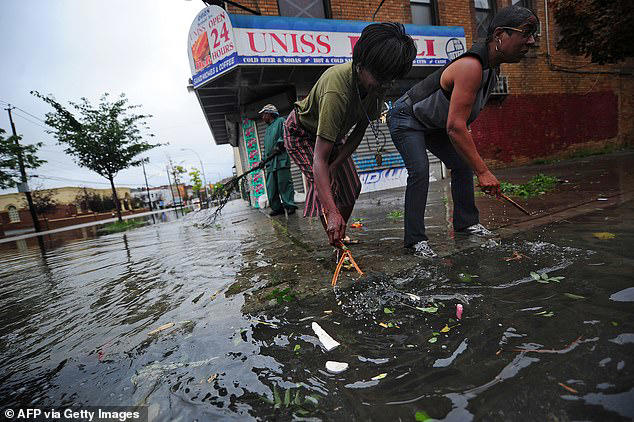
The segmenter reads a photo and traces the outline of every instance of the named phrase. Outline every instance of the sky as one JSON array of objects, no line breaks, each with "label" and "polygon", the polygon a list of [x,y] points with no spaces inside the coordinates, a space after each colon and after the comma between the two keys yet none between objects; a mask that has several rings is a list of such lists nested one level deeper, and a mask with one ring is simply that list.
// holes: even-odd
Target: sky
[{"label": "sky", "polygon": [[[38,176],[29,180],[31,189],[70,186],[109,188],[108,181],[90,170],[79,167],[47,131],[43,121],[52,108],[29,92],[35,90],[43,94],[53,94],[62,105],[86,97],[95,105],[103,93],[109,93],[112,98],[124,93],[132,104],[142,105],[138,112],[154,115],[148,122],[153,138],[147,138],[147,142],[165,144],[146,153],[150,161],[146,166],[149,187],[167,184],[166,165],[169,158],[188,169],[204,167],[207,182],[211,183],[232,175],[233,155],[230,145],[216,146],[195,95],[186,89],[191,74],[187,52],[187,36],[192,21],[205,4],[199,0],[0,0],[0,127],[10,134],[11,129],[6,108],[8,103],[19,108],[13,111],[14,122],[24,144],[45,143],[37,155],[49,163],[29,172]],[[134,167],[120,172],[114,181],[117,186],[136,187],[144,185],[142,167]],[[0,193],[16,192],[15,188]]]}]

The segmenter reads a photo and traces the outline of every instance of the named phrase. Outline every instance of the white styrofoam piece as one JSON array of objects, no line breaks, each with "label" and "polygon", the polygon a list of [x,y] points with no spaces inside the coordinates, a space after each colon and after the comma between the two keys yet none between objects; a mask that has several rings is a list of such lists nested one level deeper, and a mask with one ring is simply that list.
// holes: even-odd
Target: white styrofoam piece
[{"label": "white styrofoam piece", "polygon": [[326,368],[328,372],[336,374],[343,372],[348,369],[348,363],[342,362],[331,361],[327,361],[326,364]]},{"label": "white styrofoam piece", "polygon": [[326,351],[330,351],[334,349],[341,344],[335,340],[326,332],[323,329],[320,325],[313,321],[311,326],[313,330],[326,350]]}]

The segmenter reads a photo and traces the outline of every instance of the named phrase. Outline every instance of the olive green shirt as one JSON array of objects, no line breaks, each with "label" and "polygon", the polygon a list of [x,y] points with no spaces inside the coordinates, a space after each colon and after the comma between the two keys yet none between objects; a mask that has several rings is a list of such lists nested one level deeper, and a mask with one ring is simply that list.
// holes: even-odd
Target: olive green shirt
[{"label": "olive green shirt", "polygon": [[299,120],[304,129],[328,141],[335,142],[347,135],[354,125],[360,122],[367,123],[368,117],[372,120],[377,119],[379,115],[383,98],[373,94],[368,94],[361,102],[358,91],[353,82],[352,62],[332,66],[325,71],[311,90],[308,96],[301,100],[296,102],[296,106]]}]

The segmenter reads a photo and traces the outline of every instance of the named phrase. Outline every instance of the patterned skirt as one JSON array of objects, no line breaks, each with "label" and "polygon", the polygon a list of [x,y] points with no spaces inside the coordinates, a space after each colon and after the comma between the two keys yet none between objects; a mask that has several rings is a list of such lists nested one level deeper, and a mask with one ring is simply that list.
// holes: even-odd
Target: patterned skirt
[{"label": "patterned skirt", "polygon": [[[322,215],[322,206],[319,200],[315,184],[313,172],[313,154],[316,141],[316,137],[301,126],[294,110],[289,115],[284,125],[284,145],[290,157],[297,165],[305,176],[307,188],[304,215],[313,217]],[[351,157],[348,157],[339,167],[334,178],[331,182],[332,195],[337,208],[353,207],[361,190],[361,184]],[[336,143],[331,153],[329,162],[333,162],[344,143]]]}]

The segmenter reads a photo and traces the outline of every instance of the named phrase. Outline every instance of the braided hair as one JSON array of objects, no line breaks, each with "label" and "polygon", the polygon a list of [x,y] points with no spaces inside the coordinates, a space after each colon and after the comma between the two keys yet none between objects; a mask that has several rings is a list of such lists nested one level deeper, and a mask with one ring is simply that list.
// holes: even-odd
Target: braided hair
[{"label": "braided hair", "polygon": [[374,23],[367,26],[363,29],[361,36],[356,43],[353,50],[353,67],[360,64],[376,77],[386,81],[401,78],[411,70],[416,54],[416,46],[412,38],[405,31],[405,27],[399,23],[387,22],[389,23]]}]

